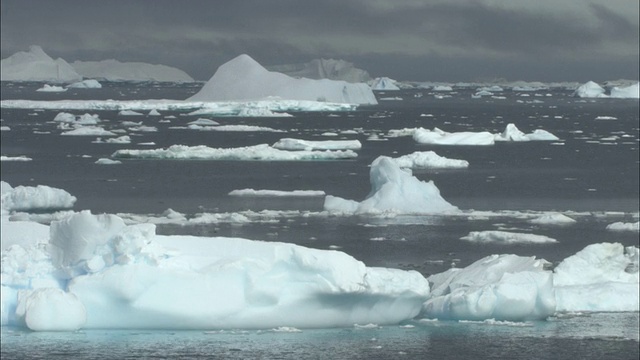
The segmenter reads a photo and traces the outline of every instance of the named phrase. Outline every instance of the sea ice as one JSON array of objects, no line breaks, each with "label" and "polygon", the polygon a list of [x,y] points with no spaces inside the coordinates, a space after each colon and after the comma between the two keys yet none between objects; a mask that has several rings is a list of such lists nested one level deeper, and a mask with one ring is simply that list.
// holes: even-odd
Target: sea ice
[{"label": "sea ice", "polygon": [[617,222],[616,222],[611,224],[607,225],[606,229],[612,231],[631,231],[640,232],[640,222],[631,223]]},{"label": "sea ice", "polygon": [[117,150],[111,157],[123,159],[154,159],[161,160],[165,159],[174,160],[232,160],[277,161],[323,160],[340,159],[349,159],[357,157],[357,153],[350,150],[322,151],[287,151],[274,148],[266,144],[235,148],[212,148],[205,146],[195,146],[173,145],[166,149],[134,150],[125,149]]},{"label": "sea ice", "polygon": [[387,212],[406,213],[430,213],[457,212],[458,208],[449,203],[441,197],[439,190],[432,181],[427,182],[421,181],[401,169],[393,159],[385,156],[379,156],[371,165],[370,173],[371,191],[363,201],[358,202],[329,195],[325,197],[324,209],[333,212],[352,214],[361,214]]},{"label": "sea ice", "polygon": [[590,81],[581,85],[575,90],[574,95],[581,98],[596,98],[609,97],[605,93],[605,89],[593,81]]},{"label": "sea ice", "polygon": [[530,223],[541,225],[566,225],[575,224],[577,221],[563,214],[559,213],[548,213],[540,216],[536,218],[529,220]]},{"label": "sea ice", "polygon": [[557,240],[546,236],[533,234],[508,232],[506,231],[488,230],[490,231],[471,231],[468,235],[461,238],[461,240],[478,243],[490,243],[513,244],[534,243],[538,244],[545,243],[556,243]]},{"label": "sea ice", "polygon": [[43,87],[40,88],[35,91],[42,92],[66,92],[67,90],[66,88],[59,86],[44,84]]},{"label": "sea ice", "polygon": [[186,100],[191,102],[196,101],[263,100],[269,97],[277,97],[284,100],[307,100],[354,104],[377,104],[374,94],[369,86],[363,83],[354,84],[343,81],[327,80],[295,79],[281,73],[270,72],[247,55],[240,55],[219,67],[215,74],[203,87],[200,91]]},{"label": "sea ice", "polygon": [[413,134],[413,139],[418,143],[422,144],[445,145],[477,145],[481,146],[486,145],[494,145],[495,141],[495,135],[489,132],[458,132],[452,133],[446,132],[435,127],[433,131],[422,128],[417,128]]},{"label": "sea ice", "polygon": [[61,135],[68,136],[116,136],[116,133],[104,129],[104,128],[97,126],[82,126],[72,130],[61,133]]},{"label": "sea ice", "polygon": [[313,197],[324,196],[326,195],[324,191],[310,190],[295,190],[291,191],[269,190],[240,189],[231,191],[228,195],[233,196],[239,196],[262,197]]},{"label": "sea ice", "polygon": [[362,146],[359,140],[337,140],[315,141],[298,139],[288,138],[283,138],[271,146],[274,148],[284,150],[359,150]]},{"label": "sea ice", "polygon": [[401,168],[418,169],[426,169],[437,168],[441,169],[448,168],[468,168],[469,164],[467,160],[451,159],[437,155],[434,151],[423,151],[425,152],[416,151],[416,152],[398,157],[393,159]]}]

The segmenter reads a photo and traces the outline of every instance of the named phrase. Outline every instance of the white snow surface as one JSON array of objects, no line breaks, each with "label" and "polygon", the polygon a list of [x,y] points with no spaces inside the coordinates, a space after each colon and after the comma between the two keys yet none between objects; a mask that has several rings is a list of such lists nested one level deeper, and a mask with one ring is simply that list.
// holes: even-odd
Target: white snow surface
[{"label": "white snow surface", "polygon": [[371,163],[370,175],[371,191],[363,201],[358,202],[329,195],[325,197],[324,209],[328,211],[347,214],[372,214],[385,212],[418,214],[429,213],[458,212],[458,208],[449,203],[441,197],[439,190],[432,181],[426,182],[422,181],[402,170],[393,159],[385,156],[380,156]]},{"label": "white snow surface", "polygon": [[315,141],[290,138],[283,138],[273,144],[273,148],[285,150],[359,150],[362,146],[359,140],[337,140]]},{"label": "white snow surface", "polygon": [[558,304],[557,311],[639,311],[639,273],[638,269],[639,249],[635,247],[624,247],[618,243],[604,243],[590,245],[574,255],[562,261],[554,270],[554,282]]},{"label": "white snow surface", "polygon": [[240,101],[263,100],[269,97],[277,97],[284,100],[304,100],[354,104],[377,104],[375,97],[369,86],[363,83],[354,84],[343,81],[338,81],[325,79],[317,80],[302,78],[296,79],[281,73],[271,72],[267,70],[248,55],[243,54],[220,66],[214,75],[203,87],[200,91],[186,101]]},{"label": "white snow surface", "polygon": [[118,150],[112,154],[113,158],[125,159],[190,160],[237,160],[270,161],[286,161],[319,160],[344,159],[356,158],[357,154],[351,150],[321,151],[289,151],[277,149],[266,144],[235,148],[211,148],[203,145],[197,146],[173,145],[165,149],[133,150],[126,149]]},{"label": "white snow surface", "polygon": [[195,80],[182,70],[169,66],[144,63],[140,62],[122,62],[112,59],[100,61],[74,61],[71,65],[79,74],[86,78],[98,79],[110,81],[147,81],[170,82],[192,82]]},{"label": "white snow surface", "polygon": [[63,59],[59,58],[55,60],[46,54],[40,46],[31,45],[28,52],[18,52],[0,61],[0,77],[2,81],[37,81],[59,83],[67,83],[81,81],[82,77]]},{"label": "white snow surface", "polygon": [[489,243],[512,244],[528,244],[533,243],[537,244],[550,243],[555,243],[558,241],[547,236],[525,233],[519,233],[494,230],[490,230],[486,231],[471,231],[468,235],[461,238],[461,240],[477,243]]},{"label": "white snow surface", "polygon": [[158,236],[152,224],[127,225],[116,215],[95,215],[85,211],[51,223],[47,247],[15,246],[2,251],[2,325],[24,326],[32,330],[123,329],[248,329],[340,327],[371,323],[392,324],[416,317],[429,294],[429,283],[418,272],[368,267],[345,253],[329,250],[317,250],[291,244],[255,241],[236,238],[210,238],[187,236]]},{"label": "white snow surface", "polygon": [[431,298],[424,303],[422,316],[430,318],[466,320],[478,320],[492,319],[508,321],[519,321],[544,319],[554,314],[556,309],[556,303],[551,272],[542,270],[546,261],[528,257],[522,257],[514,255],[492,255],[479,260],[463,269],[451,269],[443,273],[433,275],[428,278],[432,289]]}]

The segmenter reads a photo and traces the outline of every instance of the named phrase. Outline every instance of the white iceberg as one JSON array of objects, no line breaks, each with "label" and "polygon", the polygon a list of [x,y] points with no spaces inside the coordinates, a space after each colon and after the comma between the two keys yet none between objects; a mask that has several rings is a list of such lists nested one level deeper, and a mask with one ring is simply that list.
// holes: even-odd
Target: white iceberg
[{"label": "white iceberg", "polygon": [[102,88],[102,84],[100,84],[97,80],[93,79],[89,79],[78,82],[77,82],[67,85],[67,88],[71,88],[90,89],[97,89]]},{"label": "white iceberg", "polygon": [[81,81],[82,77],[63,59],[59,58],[55,60],[46,54],[40,46],[31,45],[28,52],[18,52],[0,61],[0,77],[2,81],[36,81],[60,83],[65,83]]},{"label": "white iceberg", "polygon": [[329,195],[325,197],[324,209],[328,211],[349,214],[368,214],[386,212],[409,214],[440,213],[447,212],[457,212],[458,208],[449,203],[441,197],[439,190],[432,181],[427,182],[421,181],[401,169],[393,159],[385,156],[379,156],[371,165],[370,173],[371,191],[363,201],[358,202]]},{"label": "white iceberg", "polygon": [[453,89],[451,86],[447,85],[436,85],[431,89],[434,91],[445,92],[453,91]]},{"label": "white iceberg", "polygon": [[71,65],[79,74],[86,78],[99,79],[109,81],[147,81],[170,82],[194,82],[193,78],[180,69],[164,65],[158,65],[139,62],[122,62],[112,59],[100,61],[74,61]]},{"label": "white iceberg", "polygon": [[362,146],[359,140],[337,140],[315,141],[298,139],[288,138],[284,138],[273,144],[273,148],[285,150],[359,150]]},{"label": "white iceberg", "polygon": [[631,231],[640,232],[640,221],[633,223],[617,222],[607,225],[606,230],[615,231]]},{"label": "white iceberg", "polygon": [[636,83],[635,85],[631,85],[626,87],[613,87],[610,92],[610,98],[635,99],[640,99],[640,83]]},{"label": "white iceberg", "polygon": [[17,156],[6,156],[2,155],[1,157],[0,155],[0,161],[32,161],[33,159],[29,157],[23,155]]},{"label": "white iceberg", "polygon": [[605,89],[596,83],[592,81],[588,81],[588,82],[581,85],[574,91],[574,96],[582,98],[600,98],[609,97],[605,93]]},{"label": "white iceberg", "polygon": [[60,134],[66,136],[116,136],[116,134],[101,127],[97,126],[82,126],[84,127],[79,127],[73,130],[67,131]]},{"label": "white iceberg", "polygon": [[322,151],[287,151],[274,148],[266,144],[235,148],[212,148],[205,146],[195,146],[173,145],[166,149],[132,150],[126,149],[118,150],[112,154],[112,158],[127,159],[146,159],[169,160],[237,160],[260,161],[295,161],[318,160],[351,159],[357,157],[356,153],[350,150]]},{"label": "white iceberg", "polygon": [[324,191],[310,190],[295,190],[291,191],[271,190],[240,189],[229,192],[228,196],[236,196],[259,197],[313,197],[324,196],[326,195]]},{"label": "white iceberg", "polygon": [[513,123],[509,123],[501,134],[495,134],[495,140],[499,141],[556,141],[560,139],[558,137],[545,130],[541,129],[535,129],[532,133],[526,134],[518,129]]},{"label": "white iceberg", "polygon": [[[235,238],[204,238],[189,236],[160,236],[155,234],[155,226],[150,224],[128,226],[115,215],[93,215],[84,210],[61,221],[52,221],[48,250],[30,254],[21,247],[13,247],[3,252],[2,283],[2,325],[24,326],[32,330],[125,329],[265,329],[284,327],[307,328],[352,326],[356,324],[394,324],[416,317],[429,293],[429,283],[418,272],[368,267],[343,252],[311,249],[291,244],[255,241]],[[54,284],[56,279],[67,286]]]},{"label": "white iceberg", "polygon": [[433,168],[444,169],[449,169],[468,168],[469,162],[465,160],[452,159],[441,156],[432,151],[423,152],[417,151],[416,152],[398,157],[393,159],[399,167],[411,169],[429,169]]},{"label": "white iceberg", "polygon": [[553,280],[556,291],[558,311],[639,311],[639,276],[638,265],[639,249],[635,247],[624,247],[618,243],[604,243],[590,245],[574,255],[562,261],[554,270]]},{"label": "white iceberg", "polygon": [[463,240],[478,243],[489,243],[512,244],[530,244],[555,243],[558,241],[547,236],[525,233],[519,233],[494,230],[490,230],[486,231],[473,231],[460,239]]},{"label": "white iceberg", "polygon": [[383,90],[387,91],[392,90],[400,90],[400,88],[396,85],[396,81],[387,77],[381,77],[373,80],[371,87],[374,90]]},{"label": "white iceberg", "polygon": [[528,257],[522,257],[514,255],[491,255],[475,262],[464,269],[451,269],[443,273],[433,275],[428,278],[432,291],[429,299],[424,303],[422,316],[429,318],[464,320],[479,320],[492,319],[504,321],[520,321],[545,319],[555,313],[556,303],[551,272],[544,270],[546,261]]},{"label": "white iceberg", "polygon": [[343,81],[327,80],[295,79],[281,73],[270,72],[247,55],[240,55],[219,67],[215,74],[203,87],[200,91],[186,101],[238,101],[263,100],[269,97],[277,97],[284,100],[306,100],[353,104],[377,104],[375,97],[369,86],[363,83],[354,84]]},{"label": "white iceberg", "polygon": [[57,209],[68,209],[73,207],[77,199],[73,196],[64,190],[43,185],[31,186],[22,186],[12,187],[7,183],[2,180],[1,208],[3,213],[14,211],[52,210]]},{"label": "white iceberg", "polygon": [[577,221],[563,214],[559,213],[551,212],[553,213],[547,213],[533,219],[529,220],[529,222],[534,224],[541,225],[566,225],[575,224]]}]

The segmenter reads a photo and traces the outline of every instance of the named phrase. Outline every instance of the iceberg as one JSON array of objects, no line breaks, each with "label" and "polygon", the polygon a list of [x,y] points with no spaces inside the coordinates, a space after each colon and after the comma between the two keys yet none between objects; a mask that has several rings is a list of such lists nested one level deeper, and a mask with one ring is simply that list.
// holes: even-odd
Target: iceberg
[{"label": "iceberg", "polygon": [[416,317],[429,294],[429,282],[417,272],[370,267],[344,253],[331,250],[317,250],[291,244],[256,241],[237,238],[209,238],[189,236],[161,236],[155,234],[155,224],[126,225],[122,219],[114,215],[94,215],[86,210],[61,220],[52,222],[46,248],[28,247],[34,251],[28,254],[22,246],[13,246],[2,253],[2,325],[26,327],[35,331],[67,331],[81,329],[245,329],[344,327],[356,324],[394,324]]},{"label": "iceberg", "polygon": [[122,62],[112,59],[99,61],[76,61],[71,64],[75,71],[86,78],[97,79],[109,81],[146,81],[169,82],[192,82],[195,80],[182,70],[172,67],[164,65],[158,65],[139,62]]},{"label": "iceberg", "polygon": [[35,91],[40,92],[66,92],[67,90],[66,88],[58,86],[45,84],[40,88]]},{"label": "iceberg", "polygon": [[446,132],[435,127],[433,131],[422,128],[418,128],[413,133],[413,140],[420,144],[445,145],[467,145],[480,146],[495,145],[495,135],[489,132],[460,132],[452,133]]},{"label": "iceberg", "polygon": [[606,230],[615,231],[631,231],[640,232],[640,220],[639,222],[631,223],[617,222],[607,225]]},{"label": "iceberg", "polygon": [[608,97],[605,93],[605,89],[596,83],[592,81],[588,81],[588,82],[581,85],[574,91],[574,96],[582,98],[599,98]]},{"label": "iceberg", "polygon": [[393,159],[385,156],[380,156],[371,163],[370,175],[371,191],[363,201],[358,202],[329,195],[325,197],[324,209],[328,211],[349,214],[372,214],[384,212],[390,212],[406,214],[415,214],[457,212],[458,208],[449,203],[441,197],[439,190],[432,181],[426,182],[422,181],[402,170]]},{"label": "iceberg", "polygon": [[284,74],[268,71],[264,67],[247,55],[243,54],[220,66],[213,76],[198,93],[186,100],[190,102],[197,101],[237,101],[263,100],[273,96],[285,100],[304,100],[354,104],[377,104],[375,97],[369,86],[363,83],[354,84],[343,81],[337,81],[325,79],[319,80],[303,79],[295,79]]},{"label": "iceberg", "polygon": [[371,78],[367,71],[355,67],[353,63],[342,60],[328,59],[314,59],[309,62],[301,64],[288,64],[272,66],[268,67],[268,70],[282,73],[295,78],[321,79],[340,80],[346,81],[352,83],[365,83],[371,80]]},{"label": "iceberg", "polygon": [[229,192],[228,196],[238,196],[261,197],[313,197],[324,196],[326,195],[324,191],[310,190],[295,190],[291,191],[269,190],[240,189]]},{"label": "iceberg", "polygon": [[513,123],[509,123],[501,134],[496,134],[495,139],[497,141],[555,141],[559,140],[559,138],[547,131],[542,129],[535,129],[532,133],[526,134],[519,130]]},{"label": "iceberg", "polygon": [[468,235],[461,238],[461,240],[478,243],[489,243],[512,244],[529,244],[556,243],[557,240],[546,236],[533,234],[509,232],[505,231],[490,230],[488,231],[471,231]]},{"label": "iceberg", "polygon": [[432,289],[430,297],[424,304],[421,316],[429,318],[479,321],[487,319],[493,319],[501,321],[520,321],[545,319],[556,312],[556,303],[552,273],[543,269],[547,261],[530,257],[524,257],[513,255],[490,255],[462,269],[456,268],[428,277]]},{"label": "iceberg", "polygon": [[610,92],[610,98],[635,99],[640,99],[640,83],[636,83],[635,85],[631,85],[626,87],[613,87]]},{"label": "iceberg", "polygon": [[197,146],[173,145],[166,149],[132,150],[126,149],[118,150],[113,153],[111,157],[119,159],[144,159],[167,160],[235,160],[258,161],[296,161],[319,160],[351,159],[357,157],[356,153],[350,150],[322,151],[287,151],[274,148],[266,144],[235,148],[211,148],[203,145]]},{"label": "iceberg", "polygon": [[393,159],[399,167],[410,169],[429,169],[433,168],[444,169],[449,169],[468,168],[469,162],[465,160],[451,159],[440,156],[432,151],[423,152],[417,151],[416,152],[398,157]]},{"label": "iceberg", "polygon": [[102,88],[102,84],[101,84],[96,80],[92,79],[89,79],[78,82],[77,82],[67,85],[67,88],[71,88],[90,89],[97,89]]},{"label": "iceberg", "polygon": [[315,141],[298,139],[288,138],[284,138],[273,144],[273,148],[284,150],[359,150],[362,146],[359,140],[337,140]]},{"label": "iceberg", "polygon": [[396,85],[396,81],[387,77],[381,77],[373,80],[371,87],[374,90],[380,90],[389,91],[400,90],[400,88]]},{"label": "iceberg", "polygon": [[558,311],[639,311],[639,249],[635,247],[624,247],[618,243],[591,244],[574,255],[563,260],[554,270],[553,280],[556,291]]},{"label": "iceberg", "polygon": [[82,76],[77,73],[64,59],[59,58],[55,60],[45,53],[41,47],[36,45],[31,45],[28,52],[18,52],[0,61],[0,79],[3,81],[36,81],[60,83],[70,83],[82,80]]},{"label": "iceberg", "polygon": [[536,218],[529,220],[530,223],[540,225],[566,225],[575,224],[577,221],[563,214],[559,213],[549,213],[540,216]]}]

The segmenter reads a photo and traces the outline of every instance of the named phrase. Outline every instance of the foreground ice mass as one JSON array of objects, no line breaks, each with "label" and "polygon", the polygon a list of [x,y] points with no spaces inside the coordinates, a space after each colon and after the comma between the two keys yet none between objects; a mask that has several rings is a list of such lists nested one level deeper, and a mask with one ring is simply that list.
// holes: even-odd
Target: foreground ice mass
[{"label": "foreground ice mass", "polygon": [[401,169],[394,159],[385,156],[381,156],[372,162],[370,173],[371,191],[363,201],[358,202],[329,195],[325,198],[324,209],[328,211],[350,214],[358,214],[388,212],[403,213],[431,213],[454,212],[459,210],[441,197],[439,190],[432,181],[426,182],[420,180]]},{"label": "foreground ice mass", "polygon": [[203,87],[200,91],[186,101],[197,101],[262,100],[272,96],[287,100],[301,100],[322,101],[353,104],[378,104],[371,89],[367,84],[361,83],[356,84],[343,81],[338,81],[325,79],[317,80],[302,78],[296,79],[281,73],[271,72],[267,70],[248,55],[240,55],[219,67],[215,74]]},{"label": "foreground ice mass", "polygon": [[233,238],[203,238],[188,236],[157,236],[154,225],[146,224],[128,226],[115,215],[93,215],[85,211],[52,223],[47,246],[31,247],[14,246],[2,253],[2,325],[28,326],[31,330],[75,330],[81,328],[227,329],[232,328],[271,328],[290,325],[299,328],[351,326],[356,323],[393,324],[416,316],[429,293],[429,283],[418,272],[367,267],[361,262],[342,252],[310,249],[290,244],[264,242]]}]

